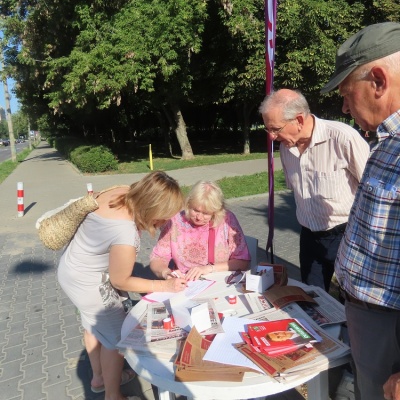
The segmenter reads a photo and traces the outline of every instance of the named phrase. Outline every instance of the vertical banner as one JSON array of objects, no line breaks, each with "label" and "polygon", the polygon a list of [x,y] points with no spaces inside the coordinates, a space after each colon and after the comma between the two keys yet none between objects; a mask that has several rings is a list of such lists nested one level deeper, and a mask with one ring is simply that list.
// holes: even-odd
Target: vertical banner
[{"label": "vertical banner", "polygon": [[272,92],[273,88],[274,72],[275,50],[276,24],[276,14],[277,0],[265,0],[265,38],[266,60],[266,94],[268,95]]},{"label": "vertical banner", "polygon": [[[273,89],[274,72],[275,50],[276,26],[276,16],[277,0],[265,0],[265,33],[266,67],[266,95],[269,95]],[[273,146],[273,142],[267,133],[268,165],[269,192],[268,213],[268,221],[269,229],[266,250],[267,256],[270,251],[270,257],[272,264],[274,261],[273,247],[274,227],[274,169]]]}]

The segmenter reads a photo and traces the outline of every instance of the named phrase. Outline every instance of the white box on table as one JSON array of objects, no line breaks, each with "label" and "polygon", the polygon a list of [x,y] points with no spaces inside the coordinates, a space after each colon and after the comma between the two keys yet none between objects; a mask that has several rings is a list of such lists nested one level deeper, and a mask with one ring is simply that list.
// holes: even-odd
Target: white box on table
[{"label": "white box on table", "polygon": [[170,303],[175,324],[181,328],[189,332],[194,325],[200,333],[212,327],[211,321],[207,302],[200,304],[186,297],[182,291],[170,299]]},{"label": "white box on table", "polygon": [[256,271],[257,274],[252,274],[250,270],[246,274],[246,290],[253,291],[261,293],[263,292],[274,284],[274,276],[273,267],[269,266],[262,265],[258,265]]}]

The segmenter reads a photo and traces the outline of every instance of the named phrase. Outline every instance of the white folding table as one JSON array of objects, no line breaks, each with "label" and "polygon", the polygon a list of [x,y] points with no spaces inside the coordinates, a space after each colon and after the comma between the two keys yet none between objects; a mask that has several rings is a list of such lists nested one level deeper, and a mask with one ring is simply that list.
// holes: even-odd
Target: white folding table
[{"label": "white folding table", "polygon": [[[246,372],[242,382],[207,381],[203,382],[177,382],[174,378],[174,364],[168,360],[136,353],[130,349],[123,349],[122,351],[126,359],[134,371],[145,380],[158,387],[160,400],[175,400],[175,394],[183,395],[191,399],[206,400],[215,400],[260,399],[268,396],[286,391],[307,382],[309,400],[329,400],[328,387],[328,369],[347,363],[351,357],[345,356],[338,359],[330,360],[326,370],[321,372],[310,369],[307,375],[301,374],[297,379],[293,378],[286,382],[281,383],[269,376],[251,372]],[[218,273],[207,275],[207,278],[217,281],[198,297],[213,298],[218,311],[228,315],[235,315],[241,317],[250,314],[244,302],[239,301],[234,305],[228,303],[227,298],[229,294],[242,295],[234,285],[228,286],[224,280],[228,273]],[[136,325],[135,316],[141,316],[147,307],[147,301],[141,300],[131,311],[128,315],[122,328],[122,336]],[[305,285],[289,279],[289,284],[294,284],[305,287]],[[333,297],[331,301],[336,301]]]}]

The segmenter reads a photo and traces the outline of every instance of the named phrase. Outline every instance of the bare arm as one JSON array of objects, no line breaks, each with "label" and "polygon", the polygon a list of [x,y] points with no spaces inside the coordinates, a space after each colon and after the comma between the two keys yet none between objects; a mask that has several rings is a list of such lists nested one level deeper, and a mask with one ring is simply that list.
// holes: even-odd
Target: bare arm
[{"label": "bare arm", "polygon": [[136,259],[136,250],[133,246],[125,245],[115,245],[111,247],[109,258],[109,270],[110,280],[113,286],[117,289],[130,292],[128,291],[143,293],[156,292],[178,292],[184,290],[186,286],[186,280],[175,278],[164,281],[160,280],[150,280],[132,276],[133,267]]},{"label": "bare arm", "polygon": [[[169,269],[168,264],[169,264],[165,259],[157,258],[156,258],[151,260],[150,264],[150,268],[155,275],[160,278],[165,279],[170,279],[174,277],[171,272],[173,272]],[[181,277],[181,273],[178,271],[174,273]]]}]

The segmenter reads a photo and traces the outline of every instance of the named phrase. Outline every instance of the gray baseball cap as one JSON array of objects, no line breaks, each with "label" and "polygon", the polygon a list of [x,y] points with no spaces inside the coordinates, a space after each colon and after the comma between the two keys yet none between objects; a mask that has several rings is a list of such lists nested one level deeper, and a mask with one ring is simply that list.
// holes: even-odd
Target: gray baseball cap
[{"label": "gray baseball cap", "polygon": [[394,53],[400,51],[400,23],[390,22],[385,22],[368,26],[359,31],[344,42],[339,48],[336,56],[335,71],[326,85],[321,89],[321,93],[326,93],[334,89],[353,71],[359,66],[384,57]]}]

